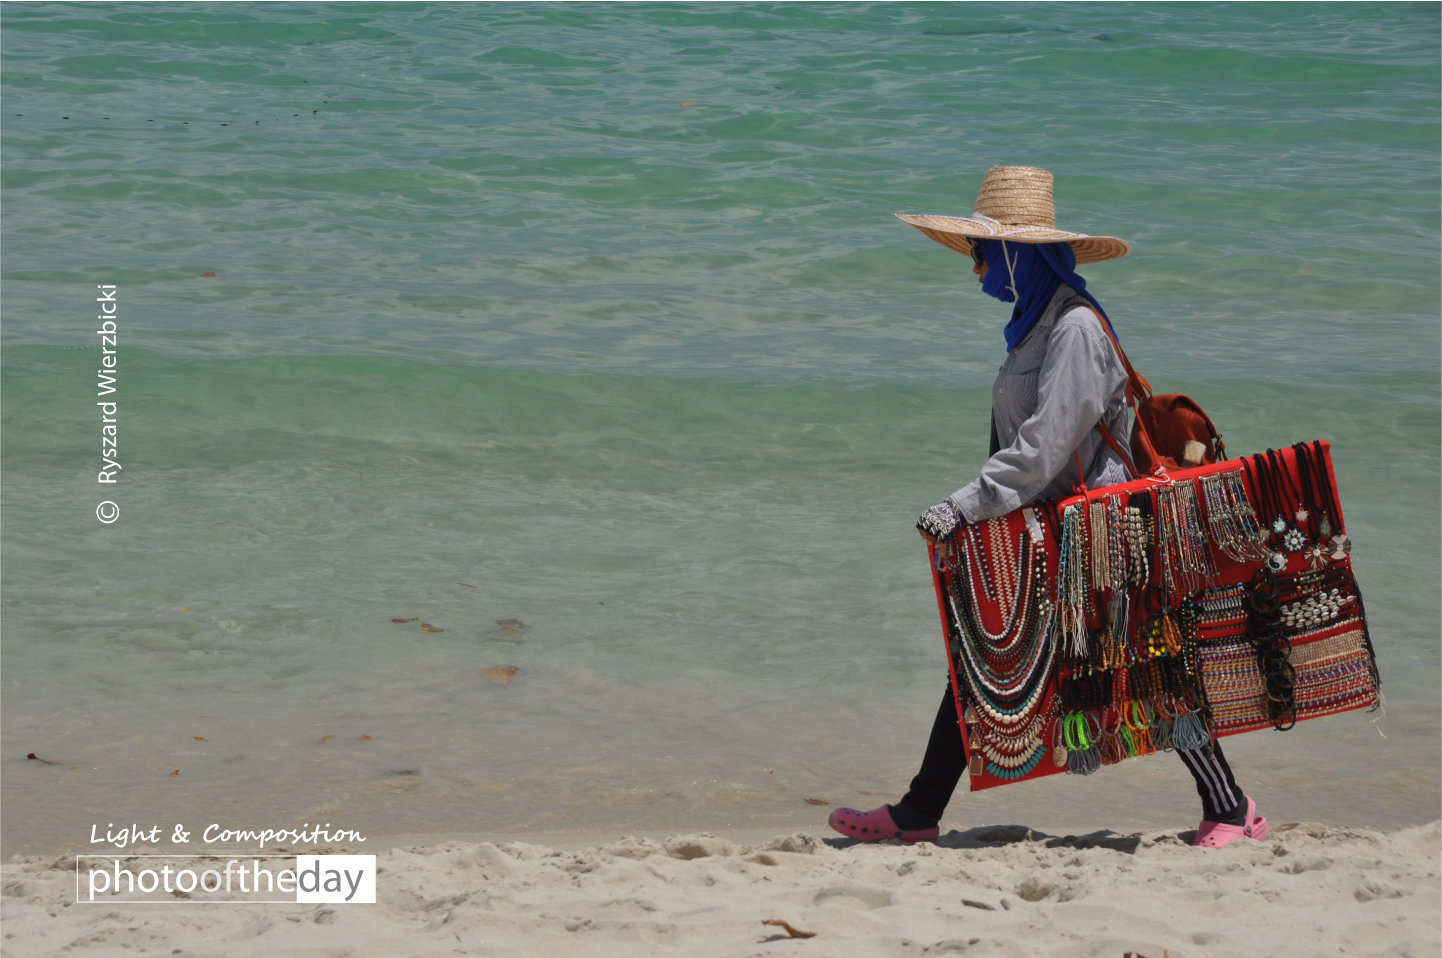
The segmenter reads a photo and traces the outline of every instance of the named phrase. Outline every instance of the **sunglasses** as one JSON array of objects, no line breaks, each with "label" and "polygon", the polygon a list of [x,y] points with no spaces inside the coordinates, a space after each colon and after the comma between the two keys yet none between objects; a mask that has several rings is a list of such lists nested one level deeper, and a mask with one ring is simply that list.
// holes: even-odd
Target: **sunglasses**
[{"label": "sunglasses", "polygon": [[970,249],[970,254],[974,264],[978,267],[984,266],[986,262],[985,255],[982,247],[980,241],[972,241]]}]

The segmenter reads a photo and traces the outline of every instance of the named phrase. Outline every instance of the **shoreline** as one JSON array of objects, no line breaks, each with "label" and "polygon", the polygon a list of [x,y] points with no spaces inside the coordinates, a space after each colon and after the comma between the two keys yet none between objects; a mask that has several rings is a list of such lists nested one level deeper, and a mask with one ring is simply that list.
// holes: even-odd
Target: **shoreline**
[{"label": "shoreline", "polygon": [[[1279,823],[1266,841],[1241,840],[1217,851],[1189,846],[1192,828],[1074,834],[1013,824],[949,830],[935,843],[862,845],[818,829],[788,834],[748,829],[654,837],[577,832],[548,832],[547,842],[446,840],[419,844],[384,842],[362,849],[378,855],[377,905],[277,904],[200,908],[182,901],[164,909],[116,900],[76,903],[74,855],[13,857],[2,866],[6,952],[26,956],[139,953],[254,956],[342,953],[360,958],[438,954],[631,956],[651,954],[766,955],[804,947],[810,956],[1049,955],[1236,956],[1382,955],[1405,958],[1440,955],[1438,858],[1442,853],[1442,821],[1390,831],[1313,823]],[[772,918],[815,936],[796,940]]]}]

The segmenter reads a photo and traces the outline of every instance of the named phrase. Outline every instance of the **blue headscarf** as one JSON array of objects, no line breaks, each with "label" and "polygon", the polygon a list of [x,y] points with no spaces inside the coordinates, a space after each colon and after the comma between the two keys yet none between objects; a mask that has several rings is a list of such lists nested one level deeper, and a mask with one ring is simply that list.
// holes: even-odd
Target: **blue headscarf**
[{"label": "blue headscarf", "polygon": [[[1111,329],[1110,320],[1092,295],[1086,291],[1086,281],[1075,272],[1075,253],[1067,243],[1038,244],[1007,242],[1003,254],[1003,241],[980,239],[988,267],[987,275],[982,286],[984,292],[1002,301],[1016,303],[1011,319],[1004,331],[1008,352],[1014,350],[1025,338],[1047,307],[1060,285],[1064,282],[1096,307]],[[1013,276],[1017,296],[1012,291]],[[1012,265],[1008,271],[1007,257]]]}]

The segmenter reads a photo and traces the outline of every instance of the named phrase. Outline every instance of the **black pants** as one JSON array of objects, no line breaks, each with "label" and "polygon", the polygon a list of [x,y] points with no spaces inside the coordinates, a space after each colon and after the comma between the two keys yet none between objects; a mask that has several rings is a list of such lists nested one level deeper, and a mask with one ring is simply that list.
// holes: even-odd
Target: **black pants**
[{"label": "black pants", "polygon": [[[902,800],[900,813],[908,822],[898,821],[899,827],[922,827],[921,820],[935,821],[940,819],[968,763],[968,757],[960,732],[953,693],[948,685],[937,714],[920,770]],[[1210,749],[1177,752],[1194,778],[1204,809],[1203,819],[1238,823],[1245,815],[1245,800],[1218,743],[1214,741]]]}]

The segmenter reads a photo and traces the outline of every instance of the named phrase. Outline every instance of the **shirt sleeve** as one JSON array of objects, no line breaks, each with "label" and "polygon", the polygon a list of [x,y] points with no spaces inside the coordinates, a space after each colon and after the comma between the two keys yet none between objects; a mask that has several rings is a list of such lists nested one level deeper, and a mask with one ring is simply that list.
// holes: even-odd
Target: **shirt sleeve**
[{"label": "shirt sleeve", "polygon": [[1003,515],[1034,500],[1066,466],[1068,460],[1102,416],[1110,392],[1108,370],[1113,348],[1098,324],[1087,314],[1087,322],[1059,320],[1050,338],[1038,379],[1036,411],[1021,425],[1013,442],[988,458],[979,477],[949,497],[970,523]]}]

